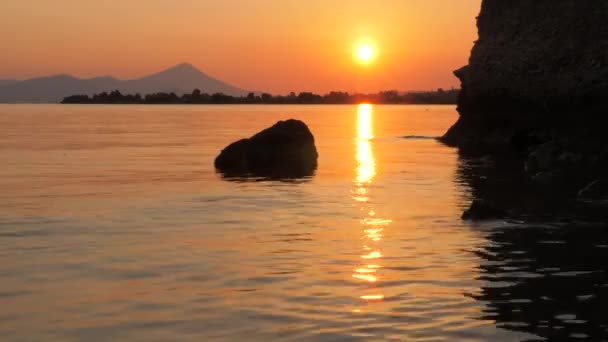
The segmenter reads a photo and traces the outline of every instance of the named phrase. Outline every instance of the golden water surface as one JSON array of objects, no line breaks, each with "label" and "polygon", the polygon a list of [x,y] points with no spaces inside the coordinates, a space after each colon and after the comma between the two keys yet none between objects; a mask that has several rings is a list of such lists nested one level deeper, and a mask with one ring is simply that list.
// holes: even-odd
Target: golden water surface
[{"label": "golden water surface", "polygon": [[[0,298],[0,333],[4,340],[139,340],[143,341],[214,340],[425,340],[512,340],[521,335],[501,328],[483,314],[487,304],[475,298],[486,282],[480,278],[481,257],[474,251],[490,244],[484,232],[460,221],[459,216],[470,195],[466,186],[456,181],[457,153],[431,138],[442,134],[457,117],[454,106],[380,106],[365,104],[354,106],[120,106],[0,105]],[[284,181],[259,181],[221,178],[213,169],[213,159],[224,146],[285,118],[304,119],[314,134],[320,157],[318,171],[308,179]]]}]

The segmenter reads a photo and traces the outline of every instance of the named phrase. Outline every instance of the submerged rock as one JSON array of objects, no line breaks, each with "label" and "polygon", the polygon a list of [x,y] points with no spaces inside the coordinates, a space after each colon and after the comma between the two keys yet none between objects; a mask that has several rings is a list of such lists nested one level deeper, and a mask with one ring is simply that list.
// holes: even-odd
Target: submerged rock
[{"label": "submerged rock", "polygon": [[215,160],[215,168],[226,176],[246,176],[280,178],[298,178],[312,175],[317,166],[318,155],[314,141],[314,137],[305,123],[298,120],[291,119],[284,121],[280,121],[271,127],[264,130],[247,139],[242,139],[231,144],[221,151]]},{"label": "submerged rock", "polygon": [[531,180],[536,184],[542,186],[547,187],[557,185],[561,185],[565,178],[559,171],[541,171],[532,176]]},{"label": "submerged rock", "polygon": [[597,200],[604,201],[608,200],[608,180],[604,179],[599,179],[601,180],[596,180],[592,182],[579,191],[578,195],[579,199],[584,200],[592,201]]},{"label": "submerged rock", "polygon": [[485,220],[493,220],[502,219],[506,217],[507,213],[493,204],[487,201],[476,199],[472,203],[468,210],[464,211],[461,217],[464,220],[478,221]]},{"label": "submerged rock", "polygon": [[561,150],[559,146],[556,142],[552,141],[541,145],[531,150],[528,156],[525,164],[525,168],[528,173],[533,174],[545,171],[550,170],[555,167],[558,161],[559,155]]}]

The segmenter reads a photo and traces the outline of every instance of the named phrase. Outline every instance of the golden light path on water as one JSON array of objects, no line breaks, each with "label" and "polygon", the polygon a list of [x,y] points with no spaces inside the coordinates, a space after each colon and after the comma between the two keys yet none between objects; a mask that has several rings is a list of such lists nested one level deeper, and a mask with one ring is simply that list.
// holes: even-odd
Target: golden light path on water
[{"label": "golden light path on water", "polygon": [[[357,109],[357,131],[355,156],[357,161],[354,184],[353,198],[360,206],[361,211],[365,213],[361,221],[363,228],[363,254],[361,258],[364,264],[355,269],[352,278],[367,282],[370,286],[359,297],[367,302],[384,300],[384,296],[374,284],[381,280],[377,272],[382,268],[381,261],[383,255],[380,249],[384,230],[392,221],[388,219],[378,218],[370,200],[370,188],[376,174],[376,163],[373,153],[371,141],[374,137],[373,128],[373,106],[369,104],[360,104]],[[354,309],[353,312],[361,312],[361,309]]]},{"label": "golden light path on water", "polygon": [[356,157],[358,164],[356,172],[356,183],[358,184],[357,188],[365,193],[366,189],[363,185],[372,181],[375,174],[375,160],[372,151],[370,139],[373,139],[373,131],[372,120],[373,108],[371,104],[359,104],[357,112],[357,129],[356,152]]}]

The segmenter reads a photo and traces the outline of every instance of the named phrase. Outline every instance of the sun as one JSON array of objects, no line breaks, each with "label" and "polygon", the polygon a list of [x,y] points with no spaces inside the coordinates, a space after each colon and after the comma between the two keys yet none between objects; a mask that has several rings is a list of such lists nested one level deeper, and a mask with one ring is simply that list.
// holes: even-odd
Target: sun
[{"label": "sun", "polygon": [[374,45],[370,43],[360,43],[355,46],[354,56],[356,61],[362,64],[368,64],[372,63],[375,59],[377,54],[376,49]]}]

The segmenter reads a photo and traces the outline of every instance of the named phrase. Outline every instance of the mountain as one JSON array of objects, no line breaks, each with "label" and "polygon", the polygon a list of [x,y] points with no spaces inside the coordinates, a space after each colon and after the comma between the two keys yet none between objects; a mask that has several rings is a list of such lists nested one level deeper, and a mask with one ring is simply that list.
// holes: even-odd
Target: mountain
[{"label": "mountain", "polygon": [[0,80],[0,86],[6,85],[18,82],[17,80],[1,79]]},{"label": "mountain", "polygon": [[198,88],[204,93],[215,93],[220,92],[231,95],[243,95],[248,92],[207,75],[188,63],[182,63],[161,72],[140,78],[129,80],[121,80],[111,77],[99,77],[87,79],[82,79],[67,75],[60,75],[36,78],[22,81],[0,81],[0,103],[53,103],[60,102],[64,97],[77,94],[91,95],[105,91],[119,90],[123,93],[139,93],[143,95],[156,92],[172,92],[179,94],[189,93]]},{"label": "mountain", "polygon": [[183,63],[171,68],[152,75],[137,79],[124,82],[124,92],[146,94],[159,91],[170,92],[174,92],[179,94],[190,93],[196,88],[200,89],[202,93],[217,93],[219,92],[230,95],[245,95],[247,92],[203,73],[192,65],[187,63]]},{"label": "mountain", "polygon": [[79,79],[69,75],[55,75],[57,76],[44,77],[10,83],[0,87],[0,103],[35,103],[58,102],[64,97],[73,94],[89,94],[116,89],[120,86],[120,81],[109,77],[103,77],[88,79]]}]

